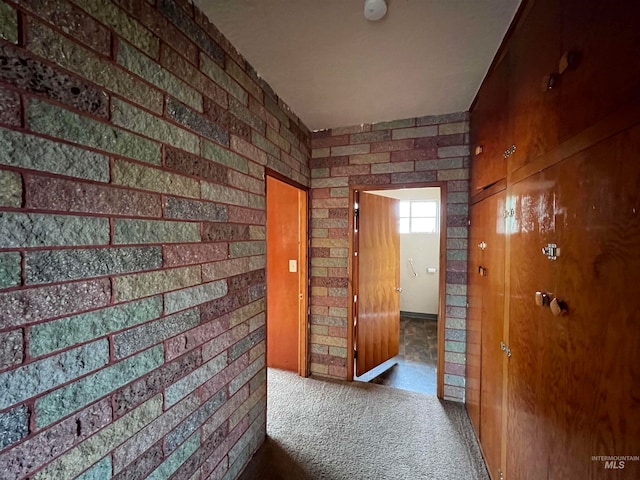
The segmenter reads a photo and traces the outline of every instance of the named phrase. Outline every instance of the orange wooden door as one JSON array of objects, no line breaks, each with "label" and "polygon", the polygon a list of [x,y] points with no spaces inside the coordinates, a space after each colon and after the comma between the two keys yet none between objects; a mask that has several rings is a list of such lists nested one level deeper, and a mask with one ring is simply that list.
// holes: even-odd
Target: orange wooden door
[{"label": "orange wooden door", "polygon": [[267,366],[292,371],[304,375],[305,342],[306,314],[306,192],[267,175]]},{"label": "orange wooden door", "polygon": [[356,322],[356,349],[358,353],[356,363],[356,375],[361,375],[398,354],[399,350],[400,303],[399,298],[399,258],[400,248],[399,225],[399,201],[391,198],[359,192],[358,264],[357,315]]}]

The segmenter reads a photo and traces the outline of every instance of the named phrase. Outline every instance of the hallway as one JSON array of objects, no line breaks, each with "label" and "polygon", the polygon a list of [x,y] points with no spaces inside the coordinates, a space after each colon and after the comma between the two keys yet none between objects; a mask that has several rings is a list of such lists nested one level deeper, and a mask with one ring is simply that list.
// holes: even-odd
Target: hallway
[{"label": "hallway", "polygon": [[435,397],[361,382],[330,382],[300,377],[292,373],[268,368],[268,399],[267,438],[240,478],[244,480],[348,480],[402,480],[406,479],[487,480],[488,476],[464,406],[457,403],[439,400]]}]

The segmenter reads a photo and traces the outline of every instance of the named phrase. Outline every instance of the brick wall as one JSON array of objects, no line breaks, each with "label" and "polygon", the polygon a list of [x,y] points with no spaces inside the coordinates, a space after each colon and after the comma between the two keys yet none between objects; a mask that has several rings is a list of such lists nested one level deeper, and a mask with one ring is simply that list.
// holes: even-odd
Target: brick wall
[{"label": "brick wall", "polygon": [[445,385],[444,392],[445,398],[462,401],[464,396],[467,241],[469,147],[468,147],[468,115],[463,113],[407,119],[313,132],[312,136],[311,185],[311,286],[311,371],[316,375],[345,378],[347,374],[348,259],[349,185],[398,185],[429,182],[447,182],[446,208],[447,215],[446,250]]},{"label": "brick wall", "polygon": [[266,400],[265,369],[265,166],[308,186],[309,132],[210,23],[185,0],[0,0],[0,478],[12,478],[235,478],[264,437]]}]

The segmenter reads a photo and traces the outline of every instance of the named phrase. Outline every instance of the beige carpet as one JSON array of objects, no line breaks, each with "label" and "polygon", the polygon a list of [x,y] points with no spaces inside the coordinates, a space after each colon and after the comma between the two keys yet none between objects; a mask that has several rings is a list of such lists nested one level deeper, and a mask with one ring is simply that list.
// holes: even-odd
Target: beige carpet
[{"label": "beige carpet", "polygon": [[454,480],[488,480],[488,476],[463,405],[439,400],[435,397],[367,383],[331,382],[302,378],[292,373],[268,369],[268,402],[267,439],[242,476],[241,480],[309,480],[399,480],[431,479]]}]

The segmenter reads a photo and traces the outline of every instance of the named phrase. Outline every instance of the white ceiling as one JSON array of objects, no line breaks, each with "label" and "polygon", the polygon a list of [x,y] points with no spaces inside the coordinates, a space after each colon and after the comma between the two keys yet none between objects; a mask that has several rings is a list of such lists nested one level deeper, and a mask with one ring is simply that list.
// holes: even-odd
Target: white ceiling
[{"label": "white ceiling", "polygon": [[387,0],[388,10],[386,17],[377,22],[368,22],[363,15],[364,0],[194,0],[212,21],[311,130],[468,110],[521,0]]}]

